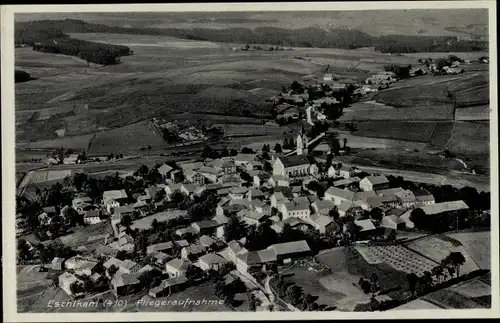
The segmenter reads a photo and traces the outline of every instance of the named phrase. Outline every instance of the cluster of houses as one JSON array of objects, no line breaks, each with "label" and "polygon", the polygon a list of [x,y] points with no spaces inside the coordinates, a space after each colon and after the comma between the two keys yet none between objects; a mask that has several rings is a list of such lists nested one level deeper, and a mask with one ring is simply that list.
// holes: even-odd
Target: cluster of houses
[{"label": "cluster of houses", "polygon": [[[266,266],[286,263],[311,254],[311,248],[305,240],[274,244],[263,250],[249,251],[245,248],[245,237],[241,240],[225,241],[225,232],[230,216],[235,216],[248,225],[260,226],[266,223],[279,235],[287,224],[293,229],[305,231],[316,230],[321,234],[327,234],[337,221],[331,214],[331,210],[337,211],[339,217],[352,216],[353,223],[343,224],[343,232],[349,231],[349,225],[359,228],[359,239],[368,239],[382,230],[399,230],[415,226],[410,219],[411,210],[420,206],[427,214],[437,214],[469,208],[463,201],[436,203],[434,198],[426,189],[406,190],[402,188],[390,188],[388,179],[382,175],[372,175],[360,178],[361,172],[353,166],[334,164],[321,173],[312,156],[308,156],[307,137],[303,132],[297,137],[297,149],[293,155],[271,152],[271,171],[264,171],[265,160],[258,154],[239,154],[235,156],[197,161],[179,162],[176,169],[164,163],[157,169],[165,181],[144,189],[144,193],[130,198],[125,190],[103,191],[101,202],[97,205],[86,195],[78,195],[73,198],[72,207],[84,216],[85,222],[91,225],[101,222],[103,218],[109,217],[115,236],[101,236],[94,239],[100,241],[88,257],[78,256],[68,259],[55,258],[52,262],[53,269],[63,271],[59,279],[59,286],[70,295],[74,295],[70,286],[83,274],[96,281],[101,277],[95,270],[97,256],[107,258],[104,266],[114,292],[118,296],[133,292],[140,283],[138,279],[143,272],[155,268],[164,274],[161,284],[149,290],[150,297],[160,297],[187,286],[186,272],[194,265],[203,271],[218,270],[231,262],[240,274],[250,276],[256,271],[265,270]],[[133,216],[132,229],[150,229],[154,220],[158,222],[180,218],[187,218],[187,210],[166,210],[160,207],[178,193],[193,199],[207,190],[217,196],[217,205],[212,218],[175,227],[174,240],[147,246],[147,255],[154,259],[154,264],[142,267],[132,260],[120,260],[115,257],[120,250],[130,253],[137,248],[136,243],[121,224],[125,215]],[[324,188],[324,193],[320,196],[308,187],[313,180]],[[56,210],[49,206],[40,216],[41,221],[49,220]],[[383,213],[381,219],[373,219],[365,215],[376,207]],[[155,198],[160,191],[164,191],[164,199],[158,202]],[[118,269],[114,275],[109,275],[108,270],[112,265]]]},{"label": "cluster of houses", "polygon": [[173,121],[173,122],[162,120],[157,118],[153,118],[152,122],[156,127],[162,131],[166,131],[170,134],[174,135],[178,138],[186,141],[190,141],[205,140],[206,137],[202,130],[196,127],[191,125],[186,121]]}]

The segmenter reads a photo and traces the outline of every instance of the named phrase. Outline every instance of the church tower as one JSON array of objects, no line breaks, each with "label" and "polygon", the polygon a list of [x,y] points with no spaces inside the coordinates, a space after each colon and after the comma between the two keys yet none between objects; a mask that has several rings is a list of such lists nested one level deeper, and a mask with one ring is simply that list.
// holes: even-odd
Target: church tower
[{"label": "church tower", "polygon": [[305,131],[304,127],[302,124],[300,133],[297,136],[296,143],[297,151],[297,155],[307,155],[308,153],[308,140],[307,135]]}]

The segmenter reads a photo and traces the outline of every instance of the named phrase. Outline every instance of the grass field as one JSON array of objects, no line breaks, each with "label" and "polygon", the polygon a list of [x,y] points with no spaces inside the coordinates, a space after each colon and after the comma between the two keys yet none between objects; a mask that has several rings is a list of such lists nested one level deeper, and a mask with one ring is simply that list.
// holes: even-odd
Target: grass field
[{"label": "grass field", "polygon": [[100,223],[86,226],[82,227],[78,227],[73,230],[73,233],[60,237],[61,242],[66,246],[73,247],[79,246],[87,243],[88,236],[94,235],[109,234],[114,234],[110,224],[106,221]]},{"label": "grass field", "polygon": [[477,106],[465,108],[457,108],[455,112],[455,117],[454,119],[458,121],[464,121],[485,120],[489,120],[490,118],[490,106],[488,105],[484,105],[480,106]]},{"label": "grass field", "polygon": [[471,153],[489,155],[490,146],[490,130],[488,125],[470,122],[455,122],[451,133],[451,137],[446,147],[451,151],[459,153]]},{"label": "grass field", "polygon": [[416,120],[421,121],[446,120],[453,120],[453,106],[449,104],[440,106],[414,107],[409,107],[402,109],[398,109],[385,106],[381,106],[377,104],[372,104],[364,102],[353,103],[349,108],[344,109],[344,113],[339,119],[339,121],[388,121],[395,120],[408,121],[412,121]]},{"label": "grass field", "polygon": [[355,133],[357,136],[378,137],[390,139],[423,142],[428,142],[431,140],[434,129],[441,123],[431,122],[411,122],[389,121],[376,121],[372,122],[366,121],[368,122],[357,122],[358,129]]},{"label": "grass field", "polygon": [[320,279],[322,285],[335,295],[335,305],[341,310],[354,310],[358,304],[362,304],[369,303],[371,295],[365,295],[357,285],[359,278],[362,277],[368,278],[374,273],[378,274],[381,290],[401,287],[400,292],[406,290],[406,273],[396,270],[390,266],[385,264],[371,264],[366,261],[361,254],[352,247],[341,247],[332,249],[316,256],[316,260],[330,269],[330,273]]},{"label": "grass field", "polygon": [[409,242],[406,246],[410,249],[438,263],[452,252],[461,252],[464,256],[466,260],[465,264],[461,266],[460,273],[461,275],[480,269],[473,259],[459,241],[450,238],[437,235],[438,236],[431,236]]},{"label": "grass field", "polygon": [[449,233],[445,235],[460,242],[463,246],[467,252],[481,269],[491,269],[491,231],[474,231],[472,232],[463,232]]},{"label": "grass field", "polygon": [[21,182],[18,187],[23,187],[27,186],[31,184],[37,184],[47,182],[61,181],[65,178],[70,176],[75,172],[72,170],[40,170],[28,172]]}]

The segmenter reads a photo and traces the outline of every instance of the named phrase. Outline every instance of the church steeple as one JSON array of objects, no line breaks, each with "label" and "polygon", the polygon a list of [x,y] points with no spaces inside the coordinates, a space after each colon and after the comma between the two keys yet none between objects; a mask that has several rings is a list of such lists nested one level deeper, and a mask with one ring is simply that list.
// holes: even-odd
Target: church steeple
[{"label": "church steeple", "polygon": [[302,123],[300,132],[297,136],[296,144],[297,148],[297,155],[307,155],[308,153],[308,140],[306,132],[304,128],[304,126]]}]

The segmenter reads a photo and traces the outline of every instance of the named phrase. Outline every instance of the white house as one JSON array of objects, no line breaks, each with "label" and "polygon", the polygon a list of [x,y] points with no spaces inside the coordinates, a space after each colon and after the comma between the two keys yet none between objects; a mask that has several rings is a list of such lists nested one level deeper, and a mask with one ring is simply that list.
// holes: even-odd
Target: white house
[{"label": "white house", "polygon": [[346,189],[342,189],[335,187],[331,186],[333,187],[328,188],[324,195],[324,199],[332,201],[334,205],[339,206],[342,202],[347,201],[353,201],[355,194],[355,193]]},{"label": "white house", "polygon": [[293,155],[295,156],[281,157],[283,158],[277,157],[273,164],[273,175],[279,175],[289,177],[289,178],[294,177],[306,176],[310,174],[310,168],[311,164],[306,156],[302,155]]},{"label": "white house", "polygon": [[223,266],[229,262],[229,261],[218,255],[214,253],[209,253],[199,258],[199,266],[202,270],[206,271],[211,270],[218,270],[222,269]]},{"label": "white house", "polygon": [[187,270],[192,263],[189,260],[176,258],[166,263],[166,272],[172,277],[186,276],[185,275]]},{"label": "white house", "polygon": [[280,186],[284,187],[288,187],[290,183],[290,179],[288,177],[281,175],[273,175],[273,176],[269,178],[268,183],[273,187]]},{"label": "white house", "polygon": [[99,214],[99,210],[92,210],[88,211],[84,211],[84,216],[83,214],[84,219],[84,223],[89,224],[96,224],[101,222],[100,216]]},{"label": "white house", "polygon": [[69,295],[73,294],[70,287],[74,282],[83,282],[77,278],[73,274],[66,272],[61,275],[60,275],[58,279],[59,283],[59,287]]},{"label": "white house", "polygon": [[310,206],[309,201],[303,197],[299,197],[288,203],[284,203],[281,207],[281,211],[283,215],[283,219],[286,219],[290,217],[305,218],[309,218],[310,214]]}]

